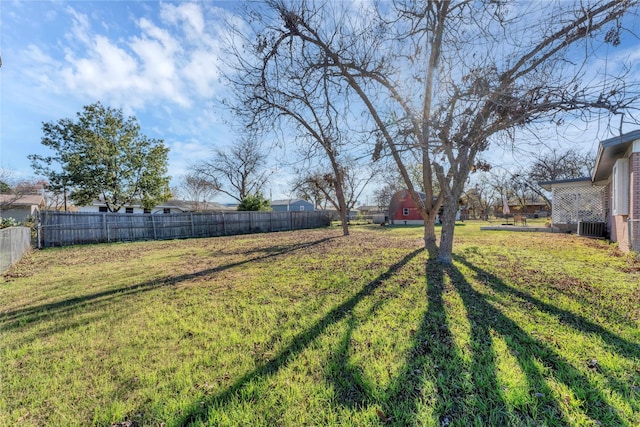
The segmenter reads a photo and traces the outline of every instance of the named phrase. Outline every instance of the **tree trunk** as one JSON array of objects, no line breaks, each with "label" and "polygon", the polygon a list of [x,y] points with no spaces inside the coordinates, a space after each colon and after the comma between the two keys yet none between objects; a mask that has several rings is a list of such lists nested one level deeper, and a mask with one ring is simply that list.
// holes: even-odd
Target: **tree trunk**
[{"label": "tree trunk", "polygon": [[343,187],[343,182],[344,177],[342,173],[340,173],[339,164],[338,166],[336,161],[335,166],[332,158],[332,165],[334,165],[334,170],[336,173],[336,196],[338,203],[339,212],[342,224],[343,236],[347,236],[350,234],[348,226],[348,216],[349,210],[345,199]]},{"label": "tree trunk", "polygon": [[425,215],[424,222],[425,220],[424,229],[424,236],[425,248],[429,254],[429,257],[432,258],[438,253],[438,249],[436,236],[435,231],[435,220],[437,215]]},{"label": "tree trunk", "polygon": [[347,236],[350,234],[348,224],[348,213],[345,208],[345,210],[341,211],[340,214],[342,224],[343,236]]},{"label": "tree trunk", "polygon": [[456,216],[458,208],[457,204],[449,202],[444,204],[443,214],[441,218],[442,222],[440,244],[438,249],[437,262],[444,264],[452,264],[452,255],[454,231],[455,229]]}]

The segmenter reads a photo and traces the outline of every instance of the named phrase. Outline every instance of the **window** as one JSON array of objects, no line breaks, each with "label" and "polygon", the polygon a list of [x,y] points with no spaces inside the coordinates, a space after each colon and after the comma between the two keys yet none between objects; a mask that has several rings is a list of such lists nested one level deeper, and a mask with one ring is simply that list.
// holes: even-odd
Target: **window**
[{"label": "window", "polygon": [[106,206],[100,206],[99,208],[99,212],[108,212],[108,210]]},{"label": "window", "polygon": [[304,206],[300,206],[299,209],[300,211],[304,211],[305,209],[305,207]]},{"label": "window", "polygon": [[409,208],[403,208],[403,216],[408,216],[409,214]]},{"label": "window", "polygon": [[163,208],[163,213],[166,214],[170,214],[171,212],[170,208]]},{"label": "window", "polygon": [[145,207],[143,212],[146,214],[152,213],[151,212],[151,210],[147,208],[146,209]]},{"label": "window", "polygon": [[629,200],[630,196],[629,191],[629,158],[623,158],[617,160],[613,167],[612,176],[612,210],[613,215],[629,215]]},{"label": "window", "polygon": [[133,214],[134,212],[134,208],[130,207],[127,207],[125,210],[127,214]]}]

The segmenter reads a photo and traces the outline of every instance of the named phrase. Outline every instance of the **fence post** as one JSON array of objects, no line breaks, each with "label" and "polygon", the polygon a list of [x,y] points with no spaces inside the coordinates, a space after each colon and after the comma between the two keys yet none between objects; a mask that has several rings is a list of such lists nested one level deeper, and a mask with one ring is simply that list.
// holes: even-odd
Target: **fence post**
[{"label": "fence post", "polygon": [[157,240],[157,234],[156,229],[155,218],[153,214],[150,214],[152,224],[153,238],[155,240]]},{"label": "fence post", "polygon": [[40,249],[42,248],[43,244],[42,228],[43,216],[46,215],[46,211],[42,212],[40,212],[38,216],[38,221],[36,225],[37,237],[37,248]]},{"label": "fence post", "polygon": [[226,230],[225,219],[225,215],[223,211],[222,214],[222,227],[223,235],[227,236],[226,235]]},{"label": "fence post", "polygon": [[195,237],[195,231],[193,217],[193,213],[190,213],[190,217],[191,233],[191,237]]},{"label": "fence post", "polygon": [[107,228],[106,217],[106,213],[103,213],[102,215],[103,227],[103,239],[107,242],[109,242],[108,227]]}]

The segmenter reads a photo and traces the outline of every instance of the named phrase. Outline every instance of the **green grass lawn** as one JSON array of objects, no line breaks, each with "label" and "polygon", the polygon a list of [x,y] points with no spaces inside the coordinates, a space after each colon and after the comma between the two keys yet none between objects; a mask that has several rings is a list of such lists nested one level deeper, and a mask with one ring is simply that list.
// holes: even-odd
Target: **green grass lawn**
[{"label": "green grass lawn", "polygon": [[560,234],[480,231],[478,222],[457,226],[453,267],[444,267],[427,261],[420,227],[355,226],[350,237],[342,237],[339,228],[219,238],[70,247],[32,252],[5,275],[0,286],[0,426],[124,425],[125,420],[140,425],[290,426],[313,425],[356,426],[396,425],[455,426],[536,426],[545,425],[640,426],[640,264],[605,242]]}]

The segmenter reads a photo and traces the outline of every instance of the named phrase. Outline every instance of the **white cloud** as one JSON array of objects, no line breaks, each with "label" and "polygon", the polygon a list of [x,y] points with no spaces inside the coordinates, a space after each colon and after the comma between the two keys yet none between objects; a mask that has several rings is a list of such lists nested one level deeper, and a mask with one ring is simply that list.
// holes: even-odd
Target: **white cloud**
[{"label": "white cloud", "polygon": [[217,80],[219,75],[215,58],[210,53],[201,50],[193,52],[189,62],[185,67],[183,71],[184,76],[202,97],[209,97],[213,96],[217,89]]},{"label": "white cloud", "polygon": [[[49,67],[45,75],[60,75],[60,91],[70,91],[83,98],[97,99],[116,103],[127,110],[133,110],[160,103],[171,103],[189,109],[199,100],[209,100],[220,90],[218,62],[217,58],[221,48],[220,40],[224,33],[223,17],[228,13],[216,8],[208,8],[206,19],[200,4],[194,3],[175,4],[160,4],[160,22],[155,22],[149,17],[139,18],[136,23],[139,33],[126,38],[107,37],[98,33],[92,26],[92,21],[85,15],[68,6],[66,10],[72,21],[71,30],[64,36],[69,43],[65,50],[64,63],[55,68]],[[46,54],[42,54],[41,63],[46,62]],[[103,28],[98,21],[97,26]]]},{"label": "white cloud", "polygon": [[90,42],[89,36],[90,30],[89,18],[84,14],[80,13],[71,7],[67,7],[66,11],[72,16],[73,20],[71,28],[71,33],[67,34],[67,39],[71,41],[75,41],[76,40],[86,44]]},{"label": "white cloud", "polygon": [[183,3],[175,6],[170,4],[163,4],[161,10],[161,17],[164,22],[175,24],[183,23],[183,31],[192,37],[189,38],[203,34],[205,26],[204,19],[200,5],[196,3]]}]

